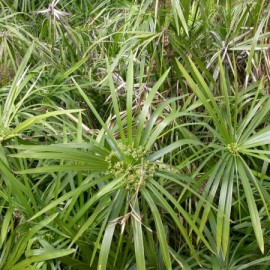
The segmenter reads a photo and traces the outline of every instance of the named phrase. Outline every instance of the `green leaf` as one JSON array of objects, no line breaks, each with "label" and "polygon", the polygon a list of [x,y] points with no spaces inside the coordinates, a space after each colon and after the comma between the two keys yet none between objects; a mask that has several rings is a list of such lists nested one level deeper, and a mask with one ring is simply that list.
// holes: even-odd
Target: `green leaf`
[{"label": "green leaf", "polygon": [[174,150],[178,148],[180,148],[185,145],[202,145],[202,143],[200,141],[191,139],[183,139],[178,141],[177,141],[155,152],[148,157],[148,158],[150,161],[154,161],[167,154],[172,152]]},{"label": "green leaf", "polygon": [[[168,69],[159,79],[156,83],[152,88],[149,93],[145,101],[142,109],[139,115],[139,117],[136,132],[135,141],[135,145],[138,146],[141,140],[141,135],[143,131],[144,127],[145,120],[146,120],[149,109],[156,94],[158,90],[167,77],[170,70]],[[168,101],[164,103],[169,103]],[[157,116],[158,118],[158,113]]]},{"label": "green leaf", "polygon": [[136,263],[137,269],[141,269],[144,270],[146,269],[145,265],[144,245],[143,242],[142,223],[140,219],[141,215],[140,214],[139,205],[137,197],[136,197],[133,205],[134,215],[133,217],[132,215],[132,220],[133,236],[135,249]]},{"label": "green leaf", "polygon": [[0,246],[2,247],[8,234],[11,229],[12,217],[13,208],[11,207],[10,206],[5,214],[3,222],[1,225],[1,241]]},{"label": "green leaf", "polygon": [[75,252],[77,250],[73,249],[64,249],[60,250],[56,250],[50,251],[43,250],[39,252],[43,253],[30,258],[28,258],[24,260],[10,268],[10,270],[20,270],[25,268],[36,262],[38,262],[50,260],[66,256],[71,254]]},{"label": "green leaf", "polygon": [[6,135],[4,138],[5,140],[12,137],[20,135],[18,134],[30,127],[34,124],[40,121],[49,117],[51,117],[61,115],[68,113],[74,113],[83,111],[78,109],[76,110],[65,110],[50,112],[40,115],[30,118],[17,125],[13,130],[6,134]]},{"label": "green leaf", "polygon": [[151,210],[155,223],[157,234],[159,241],[162,256],[166,269],[170,270],[173,268],[172,267],[169,250],[169,246],[166,237],[165,231],[163,225],[162,219],[160,215],[159,211],[154,202],[149,192],[144,188],[142,188],[141,191],[142,194],[149,206]]},{"label": "green leaf", "polygon": [[98,263],[98,270],[106,270],[107,268],[108,259],[110,251],[110,249],[116,225],[118,224],[117,219],[119,218],[119,214],[121,210],[123,202],[125,198],[125,192],[119,192],[116,197],[116,200],[113,201],[113,206],[110,213],[109,221],[108,224],[106,220],[105,219],[106,228],[103,237],[102,243],[101,245],[99,258]]},{"label": "green leaf", "polygon": [[261,227],[261,223],[259,214],[253,194],[249,181],[249,179],[246,173],[241,159],[237,158],[237,166],[239,173],[240,178],[245,192],[246,199],[248,206],[251,220],[255,235],[260,249],[263,254],[264,252],[264,241],[263,232]]},{"label": "green leaf", "polygon": [[225,259],[226,256],[230,237],[230,220],[232,197],[234,176],[234,160],[232,156],[227,162],[222,178],[221,188],[220,190],[218,210],[217,217],[216,236],[217,246],[217,252],[219,253],[222,246],[223,255]]},{"label": "green leaf", "polygon": [[12,114],[14,107],[14,103],[19,94],[19,92],[23,89],[18,87],[20,86],[20,85],[23,80],[28,69],[26,66],[27,66],[28,62],[33,51],[33,43],[28,49],[23,59],[22,60],[20,65],[17,71],[10,90],[8,95],[5,101],[3,112],[2,119],[4,119],[4,126],[7,127],[9,126],[10,117]]},{"label": "green leaf", "polygon": [[[48,225],[50,223],[57,217],[58,213],[56,213],[46,218],[39,223],[33,226],[23,237],[19,238],[19,239],[11,255],[10,256],[8,261],[3,270],[8,270],[12,269],[12,267],[21,257],[23,253],[24,253],[29,240],[38,232],[44,227]],[[23,269],[21,268],[17,268],[16,266],[16,269]],[[20,267],[21,267],[21,265],[17,266]]]},{"label": "green leaf", "polygon": [[70,191],[62,196],[56,200],[55,200],[34,215],[33,215],[29,221],[33,220],[45,213],[53,209],[59,204],[67,200],[73,196],[79,194],[84,191],[97,184],[103,181],[109,180],[110,176],[105,176],[94,181],[81,183],[83,184],[82,185]]},{"label": "green leaf", "polygon": [[132,109],[133,91],[133,79],[134,75],[133,68],[133,59],[134,55],[130,53],[129,62],[127,73],[126,89],[127,93],[126,104],[127,124],[127,130],[128,144],[131,145],[132,145],[132,141],[133,133],[132,128],[133,124]]}]

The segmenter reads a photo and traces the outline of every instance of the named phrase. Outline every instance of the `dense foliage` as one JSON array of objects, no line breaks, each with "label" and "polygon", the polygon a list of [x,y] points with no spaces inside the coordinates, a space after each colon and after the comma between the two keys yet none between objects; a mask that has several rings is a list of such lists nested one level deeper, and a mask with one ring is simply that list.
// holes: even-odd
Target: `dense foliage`
[{"label": "dense foliage", "polygon": [[269,269],[270,259],[270,20],[270,4],[268,0],[130,0],[102,1],[82,0],[78,1],[54,0],[1,0],[0,7],[0,270],[39,269],[118,269],[236,269]]}]

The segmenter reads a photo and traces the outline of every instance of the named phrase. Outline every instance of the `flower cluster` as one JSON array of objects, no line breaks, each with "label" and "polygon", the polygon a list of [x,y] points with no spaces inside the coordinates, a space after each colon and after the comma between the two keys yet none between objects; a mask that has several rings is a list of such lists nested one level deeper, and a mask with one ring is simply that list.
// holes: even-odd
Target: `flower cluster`
[{"label": "flower cluster", "polygon": [[233,156],[237,156],[238,154],[238,145],[235,143],[231,143],[227,145],[227,148]]},{"label": "flower cluster", "polygon": [[138,148],[135,148],[131,146],[127,145],[119,144],[119,147],[122,151],[125,156],[131,158],[136,161],[141,160],[141,158],[145,157],[146,153],[146,152],[143,146],[139,146]]},{"label": "flower cluster", "polygon": [[114,177],[118,178],[124,176],[125,185],[126,189],[136,191],[142,186],[144,186],[146,179],[154,177],[156,167],[148,161],[144,159],[146,154],[145,149],[141,146],[137,148],[133,148],[132,146],[120,145],[119,147],[124,155],[123,160],[119,160],[114,152],[110,153],[106,158],[106,162],[108,163],[108,169],[110,173],[114,175]]}]

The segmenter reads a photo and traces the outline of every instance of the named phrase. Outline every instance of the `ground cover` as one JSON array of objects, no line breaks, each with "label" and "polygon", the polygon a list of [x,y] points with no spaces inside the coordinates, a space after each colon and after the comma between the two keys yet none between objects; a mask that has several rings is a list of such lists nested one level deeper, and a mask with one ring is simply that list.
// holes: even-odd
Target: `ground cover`
[{"label": "ground cover", "polygon": [[269,123],[270,97],[270,4],[268,0],[228,1],[211,0],[71,1],[2,0],[0,4],[0,252],[0,270],[35,269],[255,269],[268,269],[270,261],[270,183],[270,127]]}]

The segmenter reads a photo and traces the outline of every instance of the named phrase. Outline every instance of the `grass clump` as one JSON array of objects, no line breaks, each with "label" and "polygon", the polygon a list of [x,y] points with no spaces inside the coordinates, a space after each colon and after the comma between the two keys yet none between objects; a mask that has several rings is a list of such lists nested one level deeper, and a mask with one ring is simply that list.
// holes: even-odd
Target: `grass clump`
[{"label": "grass clump", "polygon": [[268,269],[269,261],[270,151],[270,127],[269,123],[270,91],[270,6],[269,1],[206,0],[144,1],[69,1],[63,0],[43,1],[25,0],[15,1],[3,0],[0,4],[0,231],[0,270],[33,269],[235,269]]}]

